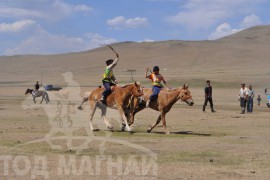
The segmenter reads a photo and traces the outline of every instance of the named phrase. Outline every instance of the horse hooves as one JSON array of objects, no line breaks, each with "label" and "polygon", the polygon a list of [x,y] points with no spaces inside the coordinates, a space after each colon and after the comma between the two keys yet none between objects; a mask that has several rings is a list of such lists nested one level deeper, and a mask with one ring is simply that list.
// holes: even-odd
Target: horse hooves
[{"label": "horse hooves", "polygon": [[150,133],[151,131],[151,129],[148,129],[147,132]]},{"label": "horse hooves", "polygon": [[125,128],[124,130],[128,132],[131,132],[132,131],[131,128]]},{"label": "horse hooves", "polygon": [[80,110],[84,109],[80,106],[78,106],[78,109]]},{"label": "horse hooves", "polygon": [[92,131],[99,131],[98,127],[97,129],[93,129]]},{"label": "horse hooves", "polygon": [[108,126],[106,127],[110,130],[113,130],[113,126]]}]

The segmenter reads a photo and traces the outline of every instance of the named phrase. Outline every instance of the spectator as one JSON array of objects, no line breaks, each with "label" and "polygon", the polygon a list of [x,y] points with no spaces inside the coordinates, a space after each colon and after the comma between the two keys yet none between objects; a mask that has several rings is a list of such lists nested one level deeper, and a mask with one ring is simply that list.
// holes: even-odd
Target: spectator
[{"label": "spectator", "polygon": [[203,110],[201,111],[205,112],[205,108],[206,108],[208,101],[210,104],[211,110],[213,113],[216,112],[213,107],[212,92],[212,86],[210,84],[210,80],[207,80],[206,83],[206,87],[204,89],[205,95],[205,99],[203,107]]},{"label": "spectator", "polygon": [[252,85],[249,85],[248,91],[247,106],[247,112],[248,112],[252,113],[253,109],[253,99],[255,95],[253,88],[252,90]]},{"label": "spectator", "polygon": [[245,114],[246,105],[248,96],[248,89],[246,88],[244,83],[242,83],[241,86],[239,93],[239,97],[241,110],[240,114]]},{"label": "spectator", "polygon": [[259,107],[260,105],[261,98],[259,94],[257,98],[258,104]]}]

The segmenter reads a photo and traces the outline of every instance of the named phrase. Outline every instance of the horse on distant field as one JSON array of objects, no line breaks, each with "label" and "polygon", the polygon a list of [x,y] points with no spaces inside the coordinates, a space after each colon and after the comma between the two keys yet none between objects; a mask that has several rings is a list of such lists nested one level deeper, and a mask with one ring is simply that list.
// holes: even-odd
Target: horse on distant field
[{"label": "horse on distant field", "polygon": [[38,97],[42,97],[42,100],[39,102],[42,103],[43,102],[43,98],[44,100],[45,98],[46,104],[50,101],[49,98],[48,93],[45,91],[38,91],[33,94],[33,89],[28,89],[25,91],[25,95],[29,94],[28,93],[32,95],[34,103],[36,103],[35,98]]},{"label": "horse on distant field", "polygon": [[[159,93],[158,98],[158,99],[154,101],[149,104],[149,108],[153,109],[160,112],[160,114],[155,124],[150,126],[151,127],[147,130],[149,134],[155,126],[160,123],[161,119],[162,120],[165,133],[168,134],[166,127],[166,118],[165,120],[166,113],[168,113],[174,104],[180,99],[184,102],[186,102],[189,106],[193,106],[194,103],[190,92],[187,84],[184,84],[183,87],[180,87],[173,90],[163,90]],[[129,120],[130,124],[128,125],[132,125],[134,121],[134,118],[135,114],[142,110],[146,108],[146,107],[145,103],[140,103],[139,102],[139,98],[134,98],[132,103],[136,108],[133,109],[135,110],[131,112],[129,116],[130,116]],[[148,88],[144,88],[143,90],[144,96],[144,102],[148,100],[152,93],[152,89]]]}]

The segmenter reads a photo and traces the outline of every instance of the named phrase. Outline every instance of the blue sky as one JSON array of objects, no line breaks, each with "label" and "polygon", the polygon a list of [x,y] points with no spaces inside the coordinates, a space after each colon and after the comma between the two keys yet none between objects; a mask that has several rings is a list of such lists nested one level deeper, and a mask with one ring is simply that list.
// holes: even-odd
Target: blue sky
[{"label": "blue sky", "polygon": [[255,25],[266,25],[270,24],[270,0],[0,0],[0,55],[37,54],[52,54],[83,51],[98,47],[103,45],[117,42],[130,41],[140,42],[144,41],[179,40],[213,40],[242,30]]}]

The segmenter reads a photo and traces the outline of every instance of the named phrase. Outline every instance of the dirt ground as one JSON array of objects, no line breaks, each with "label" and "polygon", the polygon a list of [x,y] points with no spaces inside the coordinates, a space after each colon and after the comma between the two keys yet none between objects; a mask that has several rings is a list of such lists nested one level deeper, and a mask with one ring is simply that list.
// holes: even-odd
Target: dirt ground
[{"label": "dirt ground", "polygon": [[[254,113],[239,115],[240,109],[237,99],[239,88],[216,88],[213,84],[214,92],[213,96],[216,113],[211,113],[208,105],[205,113],[202,112],[203,96],[203,88],[190,88],[195,104],[192,108],[182,102],[178,101],[167,115],[167,125],[171,133],[167,135],[163,134],[163,129],[161,125],[153,129],[152,133],[146,133],[149,124],[153,124],[158,116],[158,112],[148,109],[137,114],[135,123],[132,127],[133,133],[121,132],[116,110],[108,110],[108,118],[114,126],[114,132],[108,131],[100,116],[101,111],[97,110],[94,120],[95,125],[100,131],[89,132],[89,105],[85,103],[83,112],[76,109],[80,101],[79,96],[71,90],[65,90],[58,92],[48,92],[51,100],[50,104],[34,105],[31,97],[23,95],[25,87],[0,86],[0,116],[1,120],[0,133],[0,179],[90,179],[231,179],[270,179],[270,131],[269,110],[266,106],[265,98],[259,107],[254,100]],[[264,94],[262,89],[255,89],[256,93]],[[83,87],[80,92],[84,92],[89,88]]]}]

